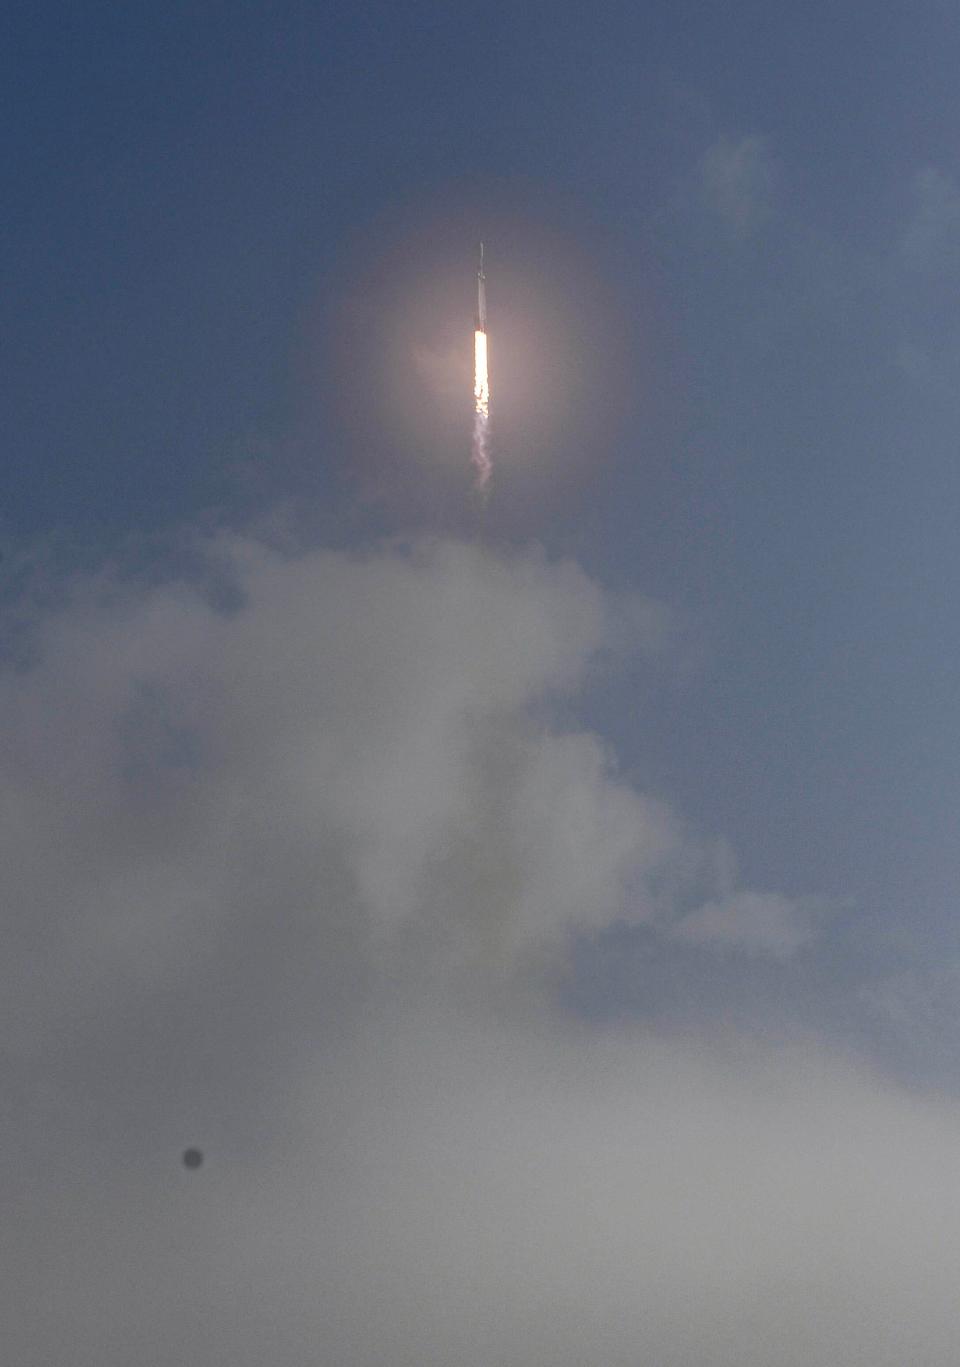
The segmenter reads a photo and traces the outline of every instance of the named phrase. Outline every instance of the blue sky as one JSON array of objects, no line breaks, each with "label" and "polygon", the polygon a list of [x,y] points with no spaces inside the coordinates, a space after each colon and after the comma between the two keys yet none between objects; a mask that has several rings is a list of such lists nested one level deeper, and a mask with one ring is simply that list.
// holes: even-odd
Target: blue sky
[{"label": "blue sky", "polygon": [[[241,501],[236,467],[257,453],[257,495],[352,504],[343,431],[321,419],[307,458],[281,455],[296,420],[305,321],[333,307],[337,270],[374,224],[430,212],[445,195],[467,193],[529,219],[557,212],[636,330],[656,298],[660,371],[682,373],[645,428],[616,432],[601,479],[527,531],[617,583],[631,583],[671,604],[709,644],[700,674],[637,719],[624,695],[604,726],[651,783],[707,828],[727,833],[759,881],[855,898],[862,914],[908,927],[919,951],[951,934],[957,797],[956,438],[958,211],[956,75],[960,22],[949,5],[717,6],[687,3],[669,6],[168,6],[22,7],[5,42],[4,425],[9,456],[3,523],[9,539],[56,535],[100,547]],[[352,506],[346,515],[360,538],[381,525]],[[514,248],[491,242],[492,266]]]},{"label": "blue sky", "polygon": [[[843,1125],[847,1112],[954,1152],[956,1094],[960,735],[957,506],[960,501],[960,10],[943,0],[775,4],[295,4],[16,5],[0,48],[4,489],[6,822],[11,962],[41,945],[40,995],[11,987],[7,1044],[26,1107],[22,1142],[39,1192],[53,1123],[83,1152],[76,1221],[98,1243],[99,1146],[143,1176],[159,1147],[210,1139],[289,1213],[307,1199],[250,1150],[319,1170],[360,1191],[371,1173],[348,1162],[356,1126],[396,1126],[412,1193],[424,1193],[416,1155],[431,1142],[417,1047],[445,1079],[477,1059],[483,1095],[540,1096],[516,1152],[553,1129],[591,1065],[525,1031],[551,982],[557,1040],[579,1024],[653,1031],[651,1056],[604,1055],[588,1110],[604,1135],[633,1124],[634,1087],[662,1103],[664,1132],[696,1136],[703,1074],[718,1069],[706,1116],[737,1180],[739,1105],[802,1055],[797,1085],[756,1162],[790,1193],[821,1189],[792,1147],[807,1110]],[[469,356],[476,237],[487,241],[495,476],[483,515],[468,492]],[[257,1353],[215,1311],[207,1340],[207,1273],[253,1209],[217,1188],[194,1317],[170,1353]],[[43,1361],[122,1363],[168,1312],[132,1292],[127,1327],[70,1357],[79,1311],[50,1322]],[[808,1360],[826,1361],[856,1333],[822,1287],[783,1312],[825,1327]],[[805,1286],[834,1236],[819,1229],[789,1246],[760,1218],[759,1245]],[[408,1309],[421,1291],[381,1267],[338,1207],[349,1255]],[[476,1165],[514,1188],[457,1087],[448,1132],[472,1131]],[[410,1339],[409,1361],[467,1361],[476,1323],[453,1315],[465,1338]],[[700,1364],[700,1348],[667,1320],[648,1342],[656,1361]],[[397,1090],[379,1108],[380,1063],[367,1020],[396,1032]],[[161,1287],[184,1228],[159,1186]],[[956,1325],[931,1313],[922,1323],[930,1363],[949,1363]],[[731,1362],[782,1363],[761,1330],[724,1348]],[[715,1324],[747,1317],[736,1277],[763,1279],[745,1252]],[[297,1259],[295,1215],[255,1250]],[[770,1053],[749,1061],[711,1052],[726,1030]],[[369,1341],[345,1337],[340,1360],[360,1367],[391,1339]],[[77,1304],[105,1294],[59,1250]],[[143,1232],[131,1223],[102,1267],[106,1285]],[[940,1197],[916,1181],[918,1249]],[[867,1155],[879,1191],[898,1164],[896,1146]],[[830,1177],[841,1194],[861,1160],[854,1144]],[[322,1103],[360,1118],[326,1134]],[[270,1285],[261,1308],[266,1325],[289,1291]],[[642,1216],[681,1229],[670,1200]],[[556,1346],[516,1314],[544,1359]],[[500,1275],[491,1255],[483,1275],[493,1305]],[[882,1335],[849,1361],[878,1361]],[[52,1216],[36,1255],[60,1243]],[[307,1360],[291,1338],[282,1367]],[[586,1283],[612,1285],[601,1259]]]}]

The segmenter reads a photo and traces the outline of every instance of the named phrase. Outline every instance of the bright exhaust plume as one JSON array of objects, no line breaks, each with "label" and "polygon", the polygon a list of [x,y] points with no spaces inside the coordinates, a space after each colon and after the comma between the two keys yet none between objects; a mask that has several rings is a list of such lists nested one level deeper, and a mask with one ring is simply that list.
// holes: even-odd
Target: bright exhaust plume
[{"label": "bright exhaust plume", "polygon": [[475,332],[474,426],[471,460],[474,468],[476,488],[480,493],[487,490],[492,472],[492,464],[489,453],[488,433],[489,415],[489,385],[487,355],[487,333],[477,328]]}]

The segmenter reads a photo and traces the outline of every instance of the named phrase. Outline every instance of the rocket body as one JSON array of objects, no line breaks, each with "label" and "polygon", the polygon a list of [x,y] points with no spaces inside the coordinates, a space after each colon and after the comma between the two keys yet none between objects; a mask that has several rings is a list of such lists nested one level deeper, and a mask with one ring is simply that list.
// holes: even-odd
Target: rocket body
[{"label": "rocket body", "polygon": [[475,412],[484,427],[489,415],[489,391],[487,349],[485,280],[483,250],[483,244],[481,240],[479,251],[479,262],[477,276],[477,309],[475,323],[475,378],[474,388]]},{"label": "rocket body", "polygon": [[483,245],[481,241],[480,246],[479,266],[477,276],[477,308],[475,328],[478,332],[486,332],[486,314],[485,281],[483,253]]}]

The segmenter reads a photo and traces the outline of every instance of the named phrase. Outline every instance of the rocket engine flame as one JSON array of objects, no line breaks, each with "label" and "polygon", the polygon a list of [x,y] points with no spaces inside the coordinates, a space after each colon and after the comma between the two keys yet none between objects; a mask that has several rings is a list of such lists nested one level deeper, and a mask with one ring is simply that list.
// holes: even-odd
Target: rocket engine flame
[{"label": "rocket engine flame", "polygon": [[489,414],[489,387],[487,347],[485,284],[483,261],[483,245],[481,241],[477,286],[477,313],[475,329],[474,419],[473,442],[471,459],[475,472],[475,488],[482,494],[486,494],[492,473],[492,464],[489,452],[488,434]]},{"label": "rocket engine flame", "polygon": [[479,492],[486,492],[492,473],[492,465],[488,448],[489,388],[487,361],[487,332],[476,329],[475,336],[474,420],[473,444],[471,460],[475,470],[476,487]]},{"label": "rocket engine flame", "polygon": [[476,413],[485,417],[489,417],[489,386],[487,364],[487,336],[485,331],[476,330],[475,335],[475,382],[474,386],[475,408]]}]

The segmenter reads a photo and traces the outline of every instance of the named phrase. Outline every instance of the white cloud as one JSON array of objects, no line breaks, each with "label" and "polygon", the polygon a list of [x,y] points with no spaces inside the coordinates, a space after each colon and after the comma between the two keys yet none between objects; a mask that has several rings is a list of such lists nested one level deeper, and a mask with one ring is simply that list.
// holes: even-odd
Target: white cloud
[{"label": "white cloud", "polygon": [[[668,1367],[798,1367],[806,1361],[951,1367],[955,1353],[960,1118],[952,1105],[918,1101],[815,1050],[591,1026],[560,1009],[551,990],[569,933],[628,917],[671,927],[686,888],[712,880],[713,932],[777,955],[788,951],[797,910],[783,899],[739,894],[728,850],[694,842],[679,817],[626,783],[598,736],[557,723],[613,632],[621,649],[625,617],[577,567],[448,543],[353,555],[282,556],[248,540],[226,538],[206,548],[236,589],[230,611],[217,611],[195,584],[100,581],[74,587],[64,608],[35,622],[32,661],[0,680],[2,976],[7,1109],[0,1172],[9,1248],[0,1305],[9,1360],[65,1367],[229,1361],[233,1367],[394,1364],[404,1367],[660,1362]],[[208,1150],[204,1168],[187,1175],[177,1153],[194,1142]]]},{"label": "white cloud", "polygon": [[[955,1268],[960,1249],[960,1116],[954,1106],[914,1101],[810,1050],[737,1046],[733,1041],[666,1043],[624,1032],[592,1038],[547,1015],[524,1022],[461,1006],[393,1014],[378,1009],[337,1048],[305,1052],[284,1080],[284,1125],[241,1153],[221,1140],[197,1177],[176,1170],[175,1156],[156,1145],[104,1159],[90,1135],[72,1136],[82,1151],[52,1174],[19,1235],[21,1253],[4,1295],[5,1342],[12,1359],[64,1367],[124,1367],[130,1362],[229,1361],[237,1367],[306,1367],[318,1357],[352,1367],[387,1361],[405,1367],[498,1362],[568,1367],[594,1360],[619,1367],[645,1360],[685,1367],[799,1367],[812,1361],[891,1367],[910,1361],[953,1367],[958,1322]],[[44,1267],[43,1281],[25,1273],[34,1260]]]},{"label": "white cloud", "polygon": [[785,959],[814,938],[815,930],[813,914],[815,904],[788,898],[781,894],[740,891],[706,903],[677,922],[673,932],[679,937],[695,943],[742,949],[751,953],[767,953],[778,959]]},{"label": "white cloud", "polygon": [[[15,1031],[38,1029],[49,1002],[58,1009],[117,972],[144,979],[179,971],[184,957],[211,953],[230,918],[271,905],[338,926],[356,954],[399,937],[426,938],[434,953],[511,959],[521,949],[554,952],[570,930],[647,914],[639,885],[682,848],[681,823],[621,782],[596,736],[552,730],[530,710],[579,685],[591,660],[611,643],[622,650],[625,618],[578,569],[533,556],[505,559],[450,543],[365,557],[329,554],[284,557],[251,542],[225,540],[207,548],[243,592],[244,607],[224,615],[185,582],[146,587],[104,580],[75,588],[69,608],[37,623],[32,646],[39,662],[0,680],[5,769],[0,779],[0,890],[23,937],[8,946],[7,1018]],[[648,615],[652,648],[662,643],[662,613]]]},{"label": "white cloud", "polygon": [[773,208],[776,179],[776,166],[766,138],[758,135],[749,135],[736,140],[721,135],[704,155],[699,167],[702,195],[707,206],[733,237],[741,239],[750,237],[769,219]]}]

